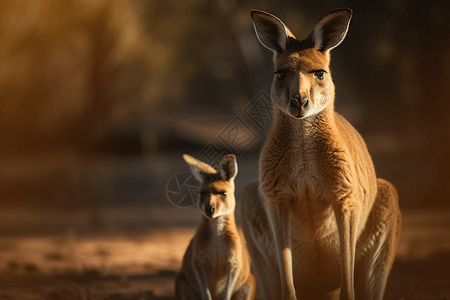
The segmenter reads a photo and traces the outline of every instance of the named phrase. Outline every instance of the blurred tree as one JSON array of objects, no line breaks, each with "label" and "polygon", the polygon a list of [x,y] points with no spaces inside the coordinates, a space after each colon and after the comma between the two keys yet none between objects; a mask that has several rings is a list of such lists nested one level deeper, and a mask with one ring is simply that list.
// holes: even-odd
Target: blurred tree
[{"label": "blurred tree", "polygon": [[[255,8],[269,11],[280,17],[300,39],[307,36],[320,16],[336,7],[336,1],[282,1],[248,0],[244,1],[182,0],[155,1],[135,0],[102,0],[36,1],[2,0],[0,4],[0,111],[0,197],[8,199],[62,196],[96,159],[96,151],[122,153],[141,153],[144,147],[157,149],[158,135],[176,119],[197,120],[199,116],[237,114],[262,90],[268,91],[271,82],[272,54],[261,47],[255,36],[248,11]],[[417,207],[424,198],[444,199],[448,192],[450,160],[448,156],[450,141],[449,122],[450,34],[450,2],[437,0],[421,1],[388,0],[370,1],[345,0],[338,5],[351,7],[355,13],[346,41],[333,52],[332,70],[337,89],[337,110],[349,118],[364,135],[375,158],[380,176],[388,176]],[[444,200],[434,200],[434,205],[445,205]],[[24,189],[24,181],[34,188]],[[201,124],[197,128],[215,127]],[[223,118],[213,117],[218,124]]]}]

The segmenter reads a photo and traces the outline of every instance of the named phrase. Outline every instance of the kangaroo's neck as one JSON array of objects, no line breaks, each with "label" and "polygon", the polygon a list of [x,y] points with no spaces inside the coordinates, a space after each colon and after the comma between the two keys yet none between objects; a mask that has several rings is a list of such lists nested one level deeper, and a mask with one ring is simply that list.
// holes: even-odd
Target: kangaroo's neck
[{"label": "kangaroo's neck", "polygon": [[201,221],[203,229],[207,231],[210,235],[215,236],[220,236],[224,234],[228,234],[231,232],[237,232],[237,229],[235,221],[234,211],[226,215],[221,216],[214,218],[208,218],[202,215],[202,221]]},{"label": "kangaroo's neck", "polygon": [[336,130],[334,108],[330,106],[313,116],[307,117],[303,119],[297,119],[287,115],[279,110],[275,110],[274,115],[274,121],[272,131],[272,136],[280,140],[279,143],[287,145],[293,143],[297,145],[308,145],[311,141],[319,139],[324,140],[331,138],[332,134]]}]

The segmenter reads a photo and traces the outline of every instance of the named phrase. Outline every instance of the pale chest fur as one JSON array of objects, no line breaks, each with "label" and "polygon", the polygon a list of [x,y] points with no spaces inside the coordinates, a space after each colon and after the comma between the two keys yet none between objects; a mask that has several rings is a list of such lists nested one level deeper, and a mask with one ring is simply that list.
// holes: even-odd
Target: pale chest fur
[{"label": "pale chest fur", "polygon": [[300,135],[289,134],[289,131],[279,134],[280,128],[275,128],[275,133],[270,134],[261,154],[260,163],[261,177],[260,175],[261,188],[264,194],[275,201],[290,201],[294,204],[292,208],[301,208],[301,203],[308,203],[311,208],[322,210],[330,203],[344,197],[351,187],[351,181],[355,181],[351,178],[353,163],[344,146],[338,144],[333,141],[332,132],[304,132]]},{"label": "pale chest fur", "polygon": [[[275,127],[269,136],[261,153],[260,162],[260,187],[266,206],[279,205],[289,208],[291,216],[290,232],[294,266],[297,271],[297,279],[304,282],[311,280],[311,284],[316,281],[315,275],[329,278],[328,282],[337,283],[339,276],[339,238],[335,215],[335,209],[340,199],[350,193],[357,179],[350,177],[354,163],[346,148],[336,142],[332,132],[316,132],[306,131],[301,134],[291,134],[287,128],[279,128]],[[295,259],[299,257],[308,257],[308,260]]]},{"label": "pale chest fur", "polygon": [[236,232],[224,229],[220,229],[219,232],[214,232],[214,234],[208,230],[198,231],[193,241],[195,251],[193,251],[192,259],[191,263],[198,266],[202,266],[205,271],[205,273],[211,293],[214,297],[222,294],[226,284],[227,276],[232,265],[238,266],[239,262],[239,257],[241,250],[241,246],[239,237]]},{"label": "pale chest fur", "polygon": [[[197,264],[205,266],[207,269],[211,269],[211,272],[216,273],[226,268],[232,258],[233,253],[229,250],[229,243],[226,238],[220,237],[214,237],[207,240],[201,240],[201,237],[197,237],[198,242],[202,244],[201,247],[198,247],[198,251],[195,253],[194,258]],[[210,274],[213,275],[218,275],[216,274]]]},{"label": "pale chest fur", "polygon": [[[297,231],[296,238],[312,239],[316,242],[320,242],[323,235],[325,241],[334,240],[329,236],[337,232],[334,210],[340,201],[345,201],[349,198],[357,198],[364,202],[369,189],[365,176],[374,176],[369,155],[365,152],[355,153],[345,140],[340,131],[320,122],[300,125],[294,124],[289,120],[280,119],[274,125],[261,153],[260,162],[260,188],[267,205],[280,205],[290,208],[293,218],[292,230]],[[352,127],[350,134],[358,134]]]}]

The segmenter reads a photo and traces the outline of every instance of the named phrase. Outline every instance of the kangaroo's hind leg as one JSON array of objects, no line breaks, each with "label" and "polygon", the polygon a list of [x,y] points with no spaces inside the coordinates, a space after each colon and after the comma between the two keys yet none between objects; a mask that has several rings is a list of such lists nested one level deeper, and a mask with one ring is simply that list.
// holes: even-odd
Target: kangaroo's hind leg
[{"label": "kangaroo's hind leg", "polygon": [[281,290],[278,266],[276,253],[273,244],[272,232],[270,226],[265,210],[262,198],[259,193],[258,180],[254,180],[248,183],[243,192],[241,202],[242,226],[243,231],[252,263],[252,268],[262,299],[266,300],[273,299],[277,299],[281,297]]},{"label": "kangaroo's hind leg", "polygon": [[178,300],[200,300],[201,298],[196,292],[190,285],[183,273],[179,273],[176,278],[175,281],[175,299]]},{"label": "kangaroo's hind leg", "polygon": [[382,179],[377,179],[378,190],[376,199],[367,221],[363,234],[357,243],[355,275],[355,285],[356,299],[382,300],[383,296],[389,274],[393,264],[399,241],[401,229],[401,214],[398,203],[398,196],[395,187],[390,183]]},{"label": "kangaroo's hind leg", "polygon": [[236,291],[231,299],[234,300],[253,300],[255,296],[256,285],[255,280],[252,274],[250,274],[248,280]]}]

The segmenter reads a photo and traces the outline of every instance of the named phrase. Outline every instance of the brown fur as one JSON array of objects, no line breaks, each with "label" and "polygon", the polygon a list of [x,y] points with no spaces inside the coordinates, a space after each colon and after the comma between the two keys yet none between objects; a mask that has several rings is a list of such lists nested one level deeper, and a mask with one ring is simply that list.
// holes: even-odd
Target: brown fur
[{"label": "brown fur", "polygon": [[[389,182],[376,178],[374,167],[366,146],[361,136],[345,119],[334,111],[334,86],[329,68],[330,59],[329,51],[341,42],[347,31],[337,37],[313,39],[321,33],[321,22],[327,22],[331,18],[340,19],[342,25],[349,21],[348,11],[341,10],[330,13],[322,18],[308,39],[300,41],[289,35],[286,48],[280,53],[274,46],[275,57],[274,62],[276,70],[283,70],[287,77],[279,81],[275,75],[271,90],[271,96],[275,109],[273,125],[261,153],[259,181],[250,182],[244,190],[242,200],[243,228],[253,262],[256,280],[265,299],[305,299],[382,299],[386,282],[394,259],[400,234],[401,218],[396,190]],[[308,98],[311,110],[305,115],[293,115],[289,103],[293,97],[300,99]],[[318,70],[325,70],[324,79],[317,79],[313,73]],[[272,26],[285,26],[274,18]],[[252,12],[253,20],[257,19],[262,12]],[[265,34],[258,31],[258,23],[254,21],[257,34]],[[334,44],[323,44],[330,39]]]},{"label": "brown fur", "polygon": [[[234,179],[237,173],[236,158],[232,155],[228,155],[221,161],[219,173],[210,166],[196,161],[193,157],[184,156],[185,160],[194,168],[193,172],[202,179],[201,184],[201,198],[199,202],[199,207],[204,213],[198,228],[188,247],[184,256],[181,269],[175,281],[175,292],[177,300],[210,299],[217,299],[250,300],[254,298],[255,284],[253,276],[250,272],[250,258],[245,243],[241,240],[236,226],[234,212],[235,212]],[[205,212],[210,207],[215,207],[214,213],[209,216]],[[223,191],[227,195],[222,195]]]}]

